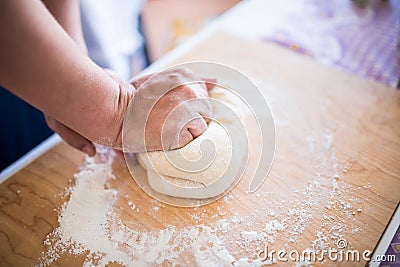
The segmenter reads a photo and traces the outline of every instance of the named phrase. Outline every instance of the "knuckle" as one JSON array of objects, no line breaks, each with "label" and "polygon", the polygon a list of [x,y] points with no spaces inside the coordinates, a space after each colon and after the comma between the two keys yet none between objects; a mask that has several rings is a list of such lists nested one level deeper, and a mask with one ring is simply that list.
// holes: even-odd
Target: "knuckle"
[{"label": "knuckle", "polygon": [[180,74],[185,75],[189,74],[191,72],[188,68],[180,67],[176,67],[178,68],[174,68],[174,71]]}]

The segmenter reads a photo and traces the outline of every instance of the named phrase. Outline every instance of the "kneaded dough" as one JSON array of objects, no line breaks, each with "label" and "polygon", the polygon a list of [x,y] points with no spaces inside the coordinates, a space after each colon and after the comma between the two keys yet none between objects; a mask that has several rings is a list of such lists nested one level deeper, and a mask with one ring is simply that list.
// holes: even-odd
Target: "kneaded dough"
[{"label": "kneaded dough", "polygon": [[[184,147],[176,150],[141,153],[137,155],[138,160],[141,166],[147,170],[147,176],[149,184],[154,190],[162,194],[176,197],[201,199],[214,197],[226,191],[232,184],[236,178],[229,168],[228,168],[232,158],[232,142],[224,125],[228,124],[241,123],[244,114],[241,101],[231,92],[226,89],[216,87],[210,91],[210,97],[223,103],[233,111],[233,113],[228,112],[220,105],[210,102],[213,106],[213,117],[216,121],[210,121],[207,130],[200,136]],[[208,140],[214,144],[215,152],[215,156],[211,162],[203,170],[195,171],[186,171],[171,163],[176,162],[182,157],[195,165],[197,160],[201,159],[201,144]]]}]

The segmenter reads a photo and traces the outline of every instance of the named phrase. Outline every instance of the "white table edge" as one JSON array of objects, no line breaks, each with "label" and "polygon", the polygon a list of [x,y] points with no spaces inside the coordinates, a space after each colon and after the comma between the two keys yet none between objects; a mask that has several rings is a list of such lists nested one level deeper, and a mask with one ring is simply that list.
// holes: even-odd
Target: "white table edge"
[{"label": "white table edge", "polygon": [[56,145],[60,143],[62,140],[58,134],[53,134],[31,150],[23,156],[16,161],[0,172],[0,184],[18,172],[39,157],[52,148]]}]

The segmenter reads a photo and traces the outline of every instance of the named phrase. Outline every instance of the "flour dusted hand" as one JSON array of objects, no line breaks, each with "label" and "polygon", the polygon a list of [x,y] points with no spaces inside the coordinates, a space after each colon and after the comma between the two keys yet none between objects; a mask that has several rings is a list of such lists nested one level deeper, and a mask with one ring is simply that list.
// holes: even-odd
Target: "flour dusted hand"
[{"label": "flour dusted hand", "polygon": [[[211,111],[208,99],[207,86],[211,87],[186,69],[175,69],[166,72],[148,75],[133,80],[130,84],[125,82],[116,74],[109,70],[104,70],[119,89],[114,92],[119,95],[114,97],[118,101],[107,110],[99,108],[102,112],[101,116],[111,118],[105,129],[98,131],[98,127],[94,127],[78,117],[75,121],[80,122],[80,127],[76,130],[48,115],[45,116],[49,127],[56,132],[70,145],[92,156],[96,153],[95,143],[118,149],[122,149],[122,129],[125,114],[131,101],[135,101],[135,114],[129,114],[134,116],[134,123],[129,124],[136,127],[131,133],[135,146],[134,152],[139,152],[159,150],[167,150],[184,146],[205,131],[207,126],[205,117],[209,116]],[[200,82],[195,84],[185,84],[189,81],[195,81]],[[146,133],[146,145],[143,136],[144,129]],[[164,130],[164,140],[162,140],[163,128]],[[171,112],[176,115],[169,116]],[[178,109],[179,113],[173,112]],[[99,90],[98,94],[103,93]]]},{"label": "flour dusted hand", "polygon": [[134,153],[147,151],[168,150],[183,147],[194,139],[202,134],[207,128],[206,120],[211,114],[211,106],[208,97],[207,87],[212,87],[194,74],[192,71],[182,68],[172,68],[148,77],[144,82],[140,84],[134,98],[127,111],[124,126],[124,151]]}]

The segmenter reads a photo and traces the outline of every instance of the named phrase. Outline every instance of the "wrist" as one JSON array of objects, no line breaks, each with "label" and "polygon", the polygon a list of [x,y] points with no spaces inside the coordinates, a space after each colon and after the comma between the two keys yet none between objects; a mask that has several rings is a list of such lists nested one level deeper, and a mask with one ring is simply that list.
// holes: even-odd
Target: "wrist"
[{"label": "wrist", "polygon": [[118,84],[117,97],[114,101],[113,106],[113,110],[112,115],[110,119],[110,137],[114,144],[106,144],[107,146],[119,149],[123,148],[122,147],[122,131],[124,119],[129,105],[134,98],[136,93],[136,90],[134,86],[128,83],[124,82],[119,82]]}]

